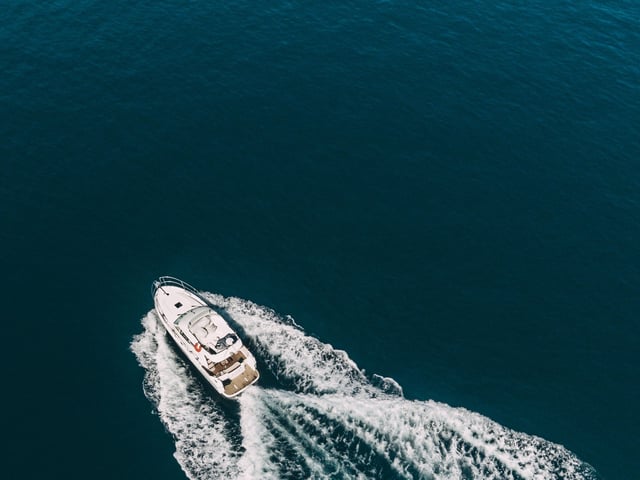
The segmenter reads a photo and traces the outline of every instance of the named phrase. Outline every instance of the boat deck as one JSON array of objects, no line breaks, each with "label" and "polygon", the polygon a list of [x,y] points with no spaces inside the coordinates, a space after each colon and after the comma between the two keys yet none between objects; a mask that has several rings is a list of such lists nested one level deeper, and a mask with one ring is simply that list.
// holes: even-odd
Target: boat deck
[{"label": "boat deck", "polygon": [[205,302],[194,294],[181,288],[173,286],[164,286],[159,288],[154,299],[156,303],[156,310],[163,315],[168,322],[172,323],[182,314],[198,307],[205,306]]},{"label": "boat deck", "polygon": [[228,384],[224,386],[224,392],[228,395],[233,395],[239,392],[252,383],[258,378],[258,372],[249,365],[245,365],[245,369],[243,373],[239,375],[235,378]]},{"label": "boat deck", "polygon": [[246,357],[241,350],[224,360],[213,365],[213,368],[210,369],[211,374],[216,376],[222,373],[237,362],[241,361],[241,364],[246,358]]}]

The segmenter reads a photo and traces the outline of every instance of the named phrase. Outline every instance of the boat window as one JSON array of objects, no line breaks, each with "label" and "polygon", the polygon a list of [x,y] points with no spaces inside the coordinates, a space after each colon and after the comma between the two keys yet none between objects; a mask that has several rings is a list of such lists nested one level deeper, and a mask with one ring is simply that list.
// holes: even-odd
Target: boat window
[{"label": "boat window", "polygon": [[175,307],[179,309],[180,308],[181,308],[183,304],[181,302],[177,302],[175,305]]},{"label": "boat window", "polygon": [[215,355],[217,352],[212,348],[208,345],[205,344],[201,345],[204,350],[213,355]]},{"label": "boat window", "polygon": [[177,328],[177,329],[180,334],[185,340],[187,343],[191,343],[191,341],[183,331],[179,328]]}]

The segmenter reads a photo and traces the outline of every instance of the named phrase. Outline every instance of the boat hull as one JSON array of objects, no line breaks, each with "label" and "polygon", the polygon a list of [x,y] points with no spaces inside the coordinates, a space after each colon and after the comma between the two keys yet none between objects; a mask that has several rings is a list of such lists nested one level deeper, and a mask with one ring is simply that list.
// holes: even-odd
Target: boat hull
[{"label": "boat hull", "polygon": [[[175,343],[208,383],[224,398],[234,398],[259,379],[255,358],[225,321],[194,288],[182,281],[171,277],[161,277],[153,283],[152,293],[157,314],[165,329]],[[223,348],[223,352],[215,352],[207,348],[206,343],[200,341],[202,337],[198,337],[186,326],[201,322],[205,318],[218,332],[223,331],[227,335],[218,341],[217,346]],[[227,346],[223,341],[230,338],[233,345]]]}]

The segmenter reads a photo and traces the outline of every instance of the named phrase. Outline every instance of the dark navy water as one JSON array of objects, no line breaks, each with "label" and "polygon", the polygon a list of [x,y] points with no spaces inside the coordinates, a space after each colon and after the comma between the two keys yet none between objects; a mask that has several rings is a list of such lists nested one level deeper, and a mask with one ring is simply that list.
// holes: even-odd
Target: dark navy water
[{"label": "dark navy water", "polygon": [[[343,351],[363,370],[395,379],[408,402],[392,404],[403,412],[432,400],[478,413],[509,429],[561,445],[607,480],[637,477],[640,274],[640,9],[634,1],[531,1],[375,2],[119,1],[36,2],[8,0],[0,8],[0,262],[3,278],[3,395],[3,478],[216,478],[216,468],[198,473],[207,457],[195,448],[174,459],[185,433],[196,429],[208,410],[176,427],[177,407],[149,386],[158,365],[142,367],[130,347],[134,336],[150,329],[150,282],[160,274],[176,275],[204,290],[271,308],[279,319],[290,314],[305,333],[292,348],[300,353],[312,338]],[[279,408],[324,411],[334,404],[311,397],[290,397],[265,385],[241,405],[240,417],[246,427],[249,404],[269,418]],[[312,476],[312,454],[300,468],[300,451],[275,476]],[[265,370],[289,372],[286,360],[274,367],[267,347],[257,355]],[[218,405],[212,393],[199,384],[186,388],[206,405]],[[366,476],[403,477],[379,454],[380,469]],[[584,478],[554,470],[546,476],[522,475],[516,478]],[[174,366],[170,378],[176,381],[196,378]],[[230,425],[235,417],[223,409],[219,421]],[[371,423],[379,410],[362,403]],[[424,478],[462,478],[461,474],[443,474]],[[404,440],[419,450],[421,437]],[[404,476],[420,476],[412,463]],[[271,454],[293,452],[274,445]],[[242,430],[244,449],[252,432]]]}]

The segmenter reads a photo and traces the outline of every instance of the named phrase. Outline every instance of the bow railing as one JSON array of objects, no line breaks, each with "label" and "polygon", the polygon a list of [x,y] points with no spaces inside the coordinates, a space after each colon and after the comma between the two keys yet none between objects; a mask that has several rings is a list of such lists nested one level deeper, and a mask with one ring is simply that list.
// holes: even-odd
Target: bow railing
[{"label": "bow railing", "polygon": [[151,293],[153,297],[156,291],[161,288],[167,286],[174,286],[179,287],[191,292],[201,298],[201,296],[197,289],[184,281],[174,277],[168,276],[161,276],[152,283],[152,288]]}]

